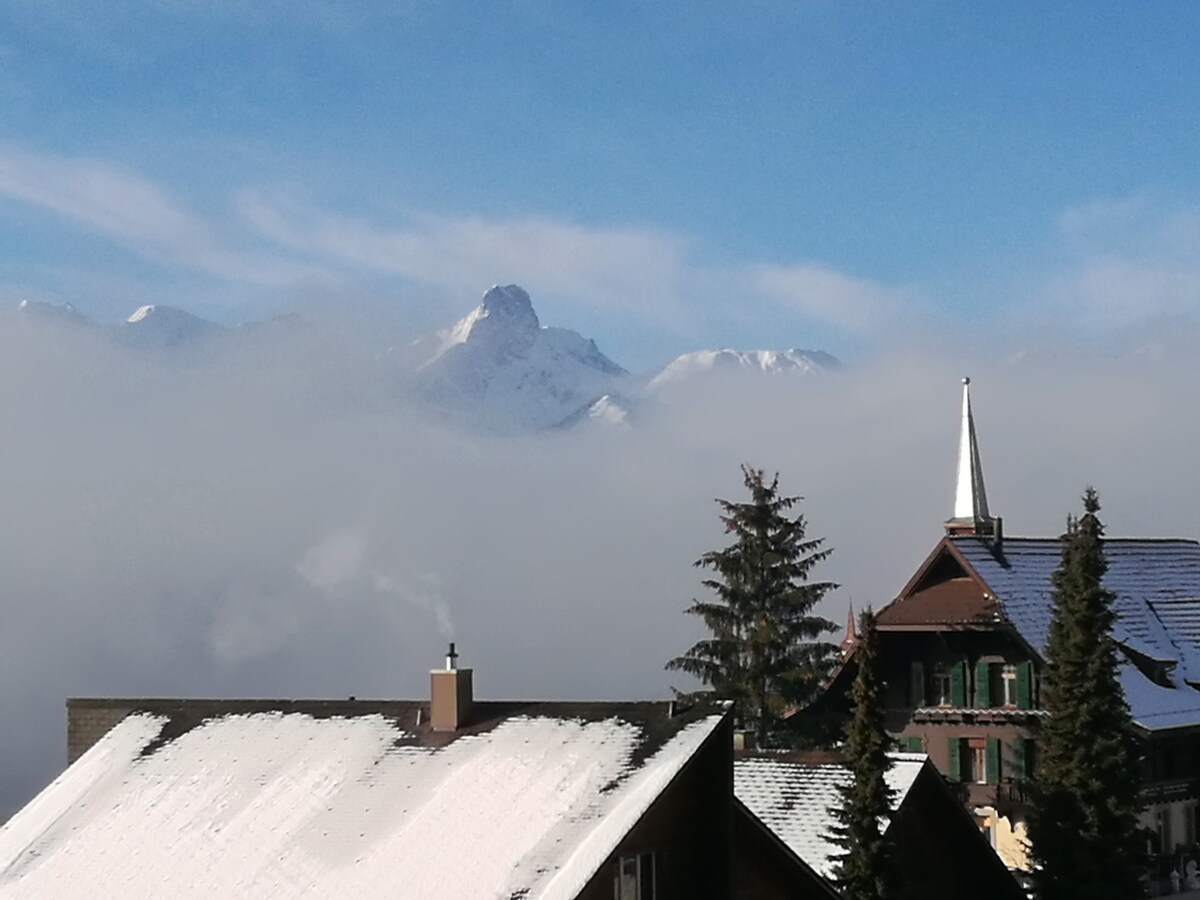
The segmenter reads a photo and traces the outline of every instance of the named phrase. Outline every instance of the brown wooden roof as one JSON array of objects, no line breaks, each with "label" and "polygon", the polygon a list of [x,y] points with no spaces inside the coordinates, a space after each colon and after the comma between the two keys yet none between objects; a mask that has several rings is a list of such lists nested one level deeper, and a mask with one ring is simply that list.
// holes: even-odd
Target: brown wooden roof
[{"label": "brown wooden roof", "polygon": [[942,539],[894,601],[880,611],[876,622],[880,629],[930,627],[985,627],[1005,623],[1003,610],[990,588],[949,539]]}]

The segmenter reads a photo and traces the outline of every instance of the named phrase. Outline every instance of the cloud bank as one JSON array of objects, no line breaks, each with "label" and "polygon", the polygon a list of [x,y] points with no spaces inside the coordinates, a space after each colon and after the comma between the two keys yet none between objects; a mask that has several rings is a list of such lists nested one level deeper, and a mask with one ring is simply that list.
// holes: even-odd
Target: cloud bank
[{"label": "cloud bank", "polygon": [[661,667],[699,635],[684,609],[701,588],[692,561],[726,541],[712,498],[740,496],[740,462],[780,471],[784,490],[803,495],[812,535],[825,537],[835,552],[819,574],[843,584],[822,610],[840,623],[847,602],[882,604],[894,595],[937,539],[951,502],[960,374],[971,371],[990,499],[1011,533],[1055,534],[1087,483],[1100,488],[1112,534],[1196,534],[1190,475],[1198,425],[1186,412],[1200,383],[1200,366],[1157,359],[1119,365],[1079,358],[1013,363],[923,355],[895,357],[825,378],[704,380],[703,390],[679,394],[629,432],[581,431],[542,437],[493,439],[448,432],[420,419],[405,401],[405,384],[376,352],[378,334],[303,328],[225,345],[211,356],[142,356],[75,334],[33,329],[7,319],[0,324],[0,492],[9,513],[0,520],[0,571],[5,572],[0,640],[0,707],[22,727],[5,729],[0,810],[11,811],[59,771],[65,750],[63,698],[83,695],[424,696],[427,676],[452,635],[476,671],[479,693],[487,697],[657,697],[684,683]]}]

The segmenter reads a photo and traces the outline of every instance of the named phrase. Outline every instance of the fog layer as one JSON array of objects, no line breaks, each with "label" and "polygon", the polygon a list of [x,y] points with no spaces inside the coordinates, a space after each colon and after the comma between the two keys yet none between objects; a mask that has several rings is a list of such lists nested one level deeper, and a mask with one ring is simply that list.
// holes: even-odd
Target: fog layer
[{"label": "fog layer", "polygon": [[712,498],[741,496],[740,463],[780,472],[783,490],[803,496],[811,533],[835,549],[818,574],[841,583],[821,611],[841,623],[847,603],[882,605],[894,595],[938,539],[951,506],[961,374],[971,374],[989,499],[1009,534],[1057,534],[1086,484],[1099,487],[1110,534],[1197,534],[1192,467],[1200,368],[1190,363],[1088,359],[1010,362],[932,354],[893,357],[826,377],[708,380],[659,407],[646,407],[630,432],[589,429],[503,440],[443,429],[418,418],[405,402],[404,377],[379,354],[380,337],[300,326],[227,342],[207,353],[142,354],[60,329],[33,329],[8,322],[0,329],[0,564],[4,628],[0,629],[0,818],[24,802],[62,768],[65,755],[65,697],[98,695],[361,696],[420,697],[451,636],[476,672],[477,694],[491,698],[646,698],[688,685],[662,667],[699,635],[682,611],[699,590],[696,557],[727,542]]}]

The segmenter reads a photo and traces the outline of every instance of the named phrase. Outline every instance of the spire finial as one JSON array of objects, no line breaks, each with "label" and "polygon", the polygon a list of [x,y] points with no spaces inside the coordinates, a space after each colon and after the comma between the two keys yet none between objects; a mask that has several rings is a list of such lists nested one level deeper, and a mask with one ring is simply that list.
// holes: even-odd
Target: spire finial
[{"label": "spire finial", "polygon": [[990,534],[992,530],[992,519],[989,513],[980,457],[970,402],[970,377],[963,377],[962,406],[955,498],[953,516],[947,523],[947,532],[954,534]]}]

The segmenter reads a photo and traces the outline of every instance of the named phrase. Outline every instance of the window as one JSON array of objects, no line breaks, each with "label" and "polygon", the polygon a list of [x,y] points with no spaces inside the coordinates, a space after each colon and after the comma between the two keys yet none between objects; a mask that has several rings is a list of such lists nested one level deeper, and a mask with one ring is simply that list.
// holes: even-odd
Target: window
[{"label": "window", "polygon": [[997,693],[1003,707],[1016,707],[1018,703],[1017,681],[1018,677],[1016,664],[1004,664],[996,667],[999,671],[1000,677],[1000,689]]},{"label": "window", "polygon": [[1161,853],[1166,854],[1173,852],[1174,846],[1172,837],[1170,807],[1165,807],[1157,810],[1155,814],[1156,820],[1156,828],[1158,835]]},{"label": "window", "polygon": [[978,784],[987,784],[987,761],[986,756],[987,750],[986,746],[972,746],[970,755],[971,763],[971,780]]},{"label": "window", "polygon": [[912,662],[910,668],[910,702],[912,707],[917,708],[925,706],[927,702],[924,673],[925,667],[922,662]]},{"label": "window", "polygon": [[931,683],[932,692],[931,699],[933,705],[942,706],[948,706],[952,704],[951,676],[949,667],[943,662],[934,664]]},{"label": "window", "polygon": [[1035,739],[1018,737],[1013,740],[1014,774],[1018,780],[1030,780],[1034,778],[1036,772],[1038,760],[1038,747]]},{"label": "window", "polygon": [[653,900],[656,896],[656,876],[655,855],[652,851],[621,857],[618,863],[618,868],[614,884],[614,900]]},{"label": "window", "polygon": [[917,753],[924,753],[924,738],[920,735],[906,735],[901,737],[900,742],[901,748],[904,752]]},{"label": "window", "polygon": [[1001,774],[1001,745],[998,738],[950,738],[950,776],[960,781],[979,784],[994,784],[999,782]]},{"label": "window", "polygon": [[1184,807],[1184,844],[1189,847],[1193,846],[1196,842],[1197,838],[1197,814],[1200,807],[1193,803]]}]

